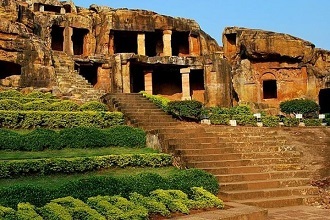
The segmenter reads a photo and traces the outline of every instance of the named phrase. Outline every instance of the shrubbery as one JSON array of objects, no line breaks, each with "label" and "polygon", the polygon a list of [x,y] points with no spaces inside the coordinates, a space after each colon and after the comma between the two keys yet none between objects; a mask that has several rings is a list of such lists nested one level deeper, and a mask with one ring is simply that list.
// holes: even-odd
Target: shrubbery
[{"label": "shrubbery", "polygon": [[1,100],[0,101],[0,110],[14,110],[16,111],[21,110],[23,109],[23,105],[17,101],[15,100],[7,99],[3,99]]},{"label": "shrubbery", "polygon": [[146,135],[144,131],[140,129],[127,126],[114,126],[114,127],[102,130],[102,129],[82,127],[70,128],[63,129],[58,132],[47,129],[36,129],[26,134],[19,134],[19,133],[4,129],[0,129],[0,150],[10,150],[33,151],[41,151],[45,149],[49,149],[56,150],[66,148],[87,148],[112,147],[145,147],[146,143]]},{"label": "shrubbery", "polygon": [[79,109],[81,111],[108,111],[108,109],[107,105],[104,104],[100,102],[96,101],[91,101],[89,102],[88,102],[80,106]]},{"label": "shrubbery", "polygon": [[190,199],[187,194],[179,190],[164,190],[160,189],[150,192],[148,198],[137,193],[132,193],[129,199],[117,195],[113,196],[99,196],[87,198],[86,203],[79,199],[74,198],[70,196],[54,199],[39,209],[28,203],[19,203],[16,212],[14,209],[0,206],[0,219],[7,219],[26,220],[30,219],[69,220],[75,219],[84,220],[103,220],[107,219],[120,220],[141,220],[148,219],[149,215],[156,213],[169,217],[171,212],[179,212],[189,214],[190,209],[213,208],[223,208],[223,202],[218,198],[207,191],[200,187],[192,187],[193,194]]},{"label": "shrubbery", "polygon": [[159,95],[152,95],[145,92],[140,92],[142,95],[151,101],[157,106],[163,110],[163,111],[168,112],[168,104],[170,101],[170,100],[166,98]]},{"label": "shrubbery", "polygon": [[195,100],[186,100],[182,101],[172,101],[168,103],[168,112],[176,117],[180,118],[181,119],[188,119],[199,120],[200,118],[203,106],[204,105],[200,102]]},{"label": "shrubbery", "polygon": [[120,125],[124,123],[123,114],[119,112],[93,112],[89,111],[81,112],[63,112],[41,111],[4,111],[0,110],[0,127],[7,128],[16,129],[20,128],[27,129],[42,127],[51,128],[69,128],[82,126],[84,127],[88,127],[105,128],[117,125]]},{"label": "shrubbery", "polygon": [[[28,111],[48,111],[50,108],[50,103],[48,101],[42,100],[35,100],[37,101],[33,101],[23,104],[23,108],[21,109]],[[6,109],[9,110],[11,109]]]},{"label": "shrubbery", "polygon": [[40,207],[51,201],[52,199],[74,195],[77,198],[85,201],[90,197],[99,195],[102,196],[106,196],[121,195],[126,198],[129,198],[130,194],[135,192],[147,197],[150,192],[159,189],[174,189],[181,190],[191,196],[194,194],[190,187],[202,187],[214,194],[218,194],[218,183],[215,177],[204,171],[193,169],[188,170],[181,170],[173,176],[173,174],[166,177],[163,177],[158,174],[152,173],[145,173],[136,175],[124,176],[96,176],[78,180],[73,180],[58,187],[51,189],[47,187],[28,185],[24,186],[16,185],[0,189],[0,204],[6,206],[14,208],[19,202],[28,202]]},{"label": "shrubbery", "polygon": [[63,112],[70,111],[68,112],[73,111],[77,111],[79,107],[80,106],[76,103],[72,101],[68,100],[64,100],[64,101],[52,103],[49,108],[52,111],[65,111]]},{"label": "shrubbery", "polygon": [[304,114],[302,115],[307,116],[310,114],[316,114],[319,110],[320,109],[318,104],[315,101],[307,99],[293,99],[295,100],[291,100],[285,101],[280,103],[280,108],[283,113],[290,114]]}]

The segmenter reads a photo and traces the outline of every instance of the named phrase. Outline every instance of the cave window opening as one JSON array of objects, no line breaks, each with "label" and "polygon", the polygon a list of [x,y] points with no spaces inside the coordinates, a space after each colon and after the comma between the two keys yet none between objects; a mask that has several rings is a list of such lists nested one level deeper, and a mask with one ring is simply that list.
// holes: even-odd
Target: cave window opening
[{"label": "cave window opening", "polygon": [[138,64],[139,63],[131,63],[130,69],[131,77],[131,92],[136,93],[141,92],[139,91],[144,91],[145,89],[144,74],[144,70],[143,66]]},{"label": "cave window opening", "polygon": [[54,25],[53,27],[52,25],[51,36],[51,46],[52,50],[59,51],[63,51],[64,35],[63,36],[64,28],[65,27],[61,27]]},{"label": "cave window opening", "polygon": [[183,32],[173,31],[172,36],[172,41],[171,39],[172,45],[172,52],[173,56],[178,56],[189,55],[189,38],[190,32]]},{"label": "cave window opening", "polygon": [[273,99],[277,98],[277,84],[276,80],[264,80],[263,83],[263,99]]},{"label": "cave window opening", "polygon": [[228,53],[232,53],[236,52],[236,38],[237,38],[236,34],[225,34],[226,41],[227,43],[226,52]]},{"label": "cave window opening", "polygon": [[0,61],[0,79],[4,79],[10,76],[15,75],[21,75],[21,66],[18,64],[11,62],[4,61]]},{"label": "cave window opening", "polygon": [[71,13],[72,11],[72,9],[70,5],[65,5],[63,6],[64,8],[66,13]]},{"label": "cave window opening", "polygon": [[75,64],[75,70],[78,71],[79,75],[83,76],[92,86],[95,86],[97,83],[97,79],[98,65],[89,63],[78,63],[80,64]]},{"label": "cave window opening", "polygon": [[137,54],[137,46],[138,48],[137,41],[137,37],[138,33],[137,32],[125,31],[115,31],[113,32],[114,36],[114,52],[117,53],[133,53]]},{"label": "cave window opening", "polygon": [[44,5],[44,11],[47,12],[51,12],[60,13],[61,11],[61,7],[59,6],[48,5]]},{"label": "cave window opening", "polygon": [[156,56],[160,56],[163,52],[163,41],[162,37],[163,35],[161,31],[157,31],[153,32],[146,32],[145,35],[146,54],[146,55],[150,57]]},{"label": "cave window opening", "polygon": [[179,68],[170,67],[164,66],[160,66],[156,68],[155,67],[153,74],[152,82],[153,86],[153,94],[158,95],[156,94],[171,96],[177,94],[182,94],[182,76]]},{"label": "cave window opening", "polygon": [[326,88],[328,89],[321,89],[319,94],[319,98],[320,112],[322,114],[326,113],[330,113],[330,88]]},{"label": "cave window opening", "polygon": [[74,55],[82,55],[84,52],[84,39],[86,35],[87,35],[89,31],[87,29],[73,28],[73,33],[72,37],[73,47]]}]

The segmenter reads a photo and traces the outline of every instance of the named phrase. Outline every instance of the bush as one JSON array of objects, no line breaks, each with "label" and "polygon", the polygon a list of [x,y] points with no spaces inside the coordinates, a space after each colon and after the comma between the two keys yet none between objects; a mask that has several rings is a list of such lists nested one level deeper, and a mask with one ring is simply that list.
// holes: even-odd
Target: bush
[{"label": "bush", "polygon": [[0,100],[0,110],[9,110],[14,111],[21,110],[23,107],[23,105],[17,101],[16,100],[6,99],[2,99],[4,100]]},{"label": "bush", "polygon": [[77,111],[79,107],[80,106],[76,103],[72,101],[68,100],[63,100],[65,101],[56,102],[51,104],[50,106],[50,110],[53,111],[66,111],[68,112],[73,111]]},{"label": "bush", "polygon": [[14,209],[6,207],[0,206],[0,219],[3,220],[17,220],[16,211]]},{"label": "bush", "polygon": [[16,129],[19,128],[28,129],[41,127],[54,128],[63,128],[84,127],[88,127],[105,128],[117,125],[121,125],[124,121],[122,113],[118,112],[65,112],[38,111],[4,111],[0,110],[0,127]]},{"label": "bush", "polygon": [[292,118],[284,118],[283,121],[284,125],[289,127],[293,127],[298,126],[300,121],[298,120],[300,119]]},{"label": "bush", "polygon": [[15,98],[23,97],[23,94],[20,92],[16,90],[8,90],[0,92],[0,99]]},{"label": "bush", "polygon": [[151,101],[158,107],[162,109],[163,111],[168,112],[168,104],[170,101],[170,100],[166,98],[159,95],[151,95],[143,91],[144,92],[140,92],[142,95]]},{"label": "bush", "polygon": [[228,125],[230,120],[231,120],[231,115],[227,114],[211,114],[209,118],[212,124],[221,125]]},{"label": "bush", "polygon": [[305,126],[320,126],[322,122],[322,120],[320,119],[303,119],[303,123],[304,121]]},{"label": "bush", "polygon": [[30,219],[37,220],[43,220],[43,219],[36,211],[34,206],[29,203],[19,203],[17,209],[17,214],[18,220],[32,220]]},{"label": "bush", "polygon": [[34,100],[36,101],[32,101],[24,104],[23,106],[23,110],[30,111],[48,111],[50,109],[50,105],[48,101],[40,100]]},{"label": "bush", "polygon": [[1,128],[0,129],[0,150],[19,150],[20,148],[20,141],[21,135],[16,132]]},{"label": "bush", "polygon": [[39,209],[39,211],[40,213],[45,220],[73,220],[70,213],[69,212],[66,208],[56,203],[51,202]]},{"label": "bush", "polygon": [[236,106],[229,109],[229,114],[234,115],[252,115],[252,112],[249,106],[245,105],[238,105],[240,106]]},{"label": "bush", "polygon": [[278,118],[280,117],[274,116],[265,116],[261,118],[261,120],[263,124],[263,126],[268,127],[275,127],[279,126],[280,119]]},{"label": "bush", "polygon": [[256,126],[257,122],[255,117],[252,115],[236,114],[238,115],[234,115],[233,114],[232,119],[237,121],[237,125],[246,126]]},{"label": "bush", "polygon": [[[73,195],[77,198],[85,201],[90,197],[99,195],[104,196],[121,195],[127,199],[131,193],[136,192],[147,197],[150,192],[159,189],[176,189],[181,190],[190,195],[192,195],[191,187],[197,186],[206,189],[211,189],[210,193],[217,194],[218,190],[218,182],[214,176],[201,170],[191,169],[193,170],[183,170],[173,175],[173,173],[167,177],[163,177],[158,174],[151,173],[150,176],[146,173],[138,175],[123,176],[119,177],[109,176],[96,176],[83,179],[73,180],[53,189],[46,188],[48,187],[28,185],[26,186],[16,185],[8,187],[3,187],[0,191],[0,204],[9,207],[16,207],[19,202],[28,202],[39,207],[44,205],[54,198],[58,198]],[[135,180],[135,185],[133,188],[132,186]],[[139,183],[136,181],[142,181]]]},{"label": "bush", "polygon": [[320,108],[318,104],[315,101],[307,99],[293,99],[295,100],[291,100],[285,101],[280,103],[280,108],[283,113],[290,114],[303,114],[305,117],[309,115],[310,114],[316,113]]},{"label": "bush", "polygon": [[24,96],[27,98],[34,99],[51,99],[56,98],[49,92],[46,93],[38,91],[34,91]]},{"label": "bush", "polygon": [[219,208],[223,208],[224,206],[224,204],[222,200],[221,200],[216,196],[201,187],[191,187],[192,195],[191,197],[194,202],[192,203],[193,205],[192,209],[193,208],[197,209],[210,208],[216,207]]},{"label": "bush", "polygon": [[142,147],[146,146],[146,133],[141,129],[135,128],[128,126],[115,126],[113,127],[105,130],[105,132],[107,136],[107,142],[109,146],[117,146],[136,147]]},{"label": "bush", "polygon": [[38,128],[34,130],[33,131],[21,136],[20,141],[17,143],[19,150],[26,151],[41,151],[45,149],[57,149],[57,145],[61,144],[58,139],[59,138],[59,134],[53,130]]},{"label": "bush", "polygon": [[64,173],[68,174],[75,173],[81,173],[89,171],[119,167],[123,168],[128,166],[133,167],[159,167],[170,166],[172,163],[171,155],[151,153],[153,154],[132,154],[112,155],[100,156],[86,157],[64,158],[38,159],[6,161],[0,162],[0,178],[5,178],[26,175],[34,175],[32,174],[46,175],[60,173]]},{"label": "bush", "polygon": [[108,109],[107,105],[104,104],[100,102],[96,101],[91,101],[86,103],[85,103],[79,107],[79,110],[82,111],[108,111]]},{"label": "bush", "polygon": [[200,118],[201,113],[202,109],[203,106],[201,102],[194,100],[186,100],[182,101],[172,101],[168,103],[168,111],[173,115],[181,119],[190,119],[199,120]]},{"label": "bush", "polygon": [[166,207],[164,203],[160,202],[155,199],[150,197],[146,197],[142,195],[135,192],[133,193],[131,193],[129,197],[130,201],[134,202],[134,203],[142,206],[148,209],[148,213],[155,214],[159,214],[163,216],[170,216],[170,212]]}]

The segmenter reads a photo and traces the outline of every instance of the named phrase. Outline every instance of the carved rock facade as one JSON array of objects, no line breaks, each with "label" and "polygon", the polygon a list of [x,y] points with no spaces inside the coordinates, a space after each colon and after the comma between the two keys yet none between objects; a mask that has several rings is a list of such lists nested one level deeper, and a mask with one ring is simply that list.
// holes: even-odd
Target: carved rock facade
[{"label": "carved rock facade", "polygon": [[201,30],[198,24],[193,20],[162,15],[149,11],[139,10],[117,9],[92,5],[87,9],[75,6],[71,1],[61,2],[54,0],[32,0],[26,1],[2,0],[0,10],[1,21],[0,28],[0,84],[4,87],[45,87],[59,95],[67,95],[73,99],[82,100],[95,99],[107,92],[131,93],[143,90],[153,94],[161,94],[174,100],[187,99],[195,99],[203,102],[208,106],[215,105],[229,107],[238,103],[247,103],[259,108],[268,109],[273,112],[277,111],[279,102],[287,99],[304,97],[319,100],[318,95],[324,91],[324,97],[328,97],[329,77],[329,51],[315,49],[313,44],[288,35],[270,32],[240,28],[226,28],[223,35],[224,48],[220,47],[215,40]]}]

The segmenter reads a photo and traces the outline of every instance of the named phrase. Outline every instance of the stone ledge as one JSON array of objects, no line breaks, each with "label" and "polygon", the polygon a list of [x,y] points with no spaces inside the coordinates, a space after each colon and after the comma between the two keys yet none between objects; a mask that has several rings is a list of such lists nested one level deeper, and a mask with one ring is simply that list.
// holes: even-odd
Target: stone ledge
[{"label": "stone ledge", "polygon": [[250,220],[267,220],[268,218],[268,213],[267,209],[251,206],[241,204],[232,202],[226,202],[225,205],[231,207],[228,209],[223,210],[209,211],[191,215],[177,217],[175,218],[170,218],[178,220],[180,219],[193,220],[239,220],[243,219]]}]

